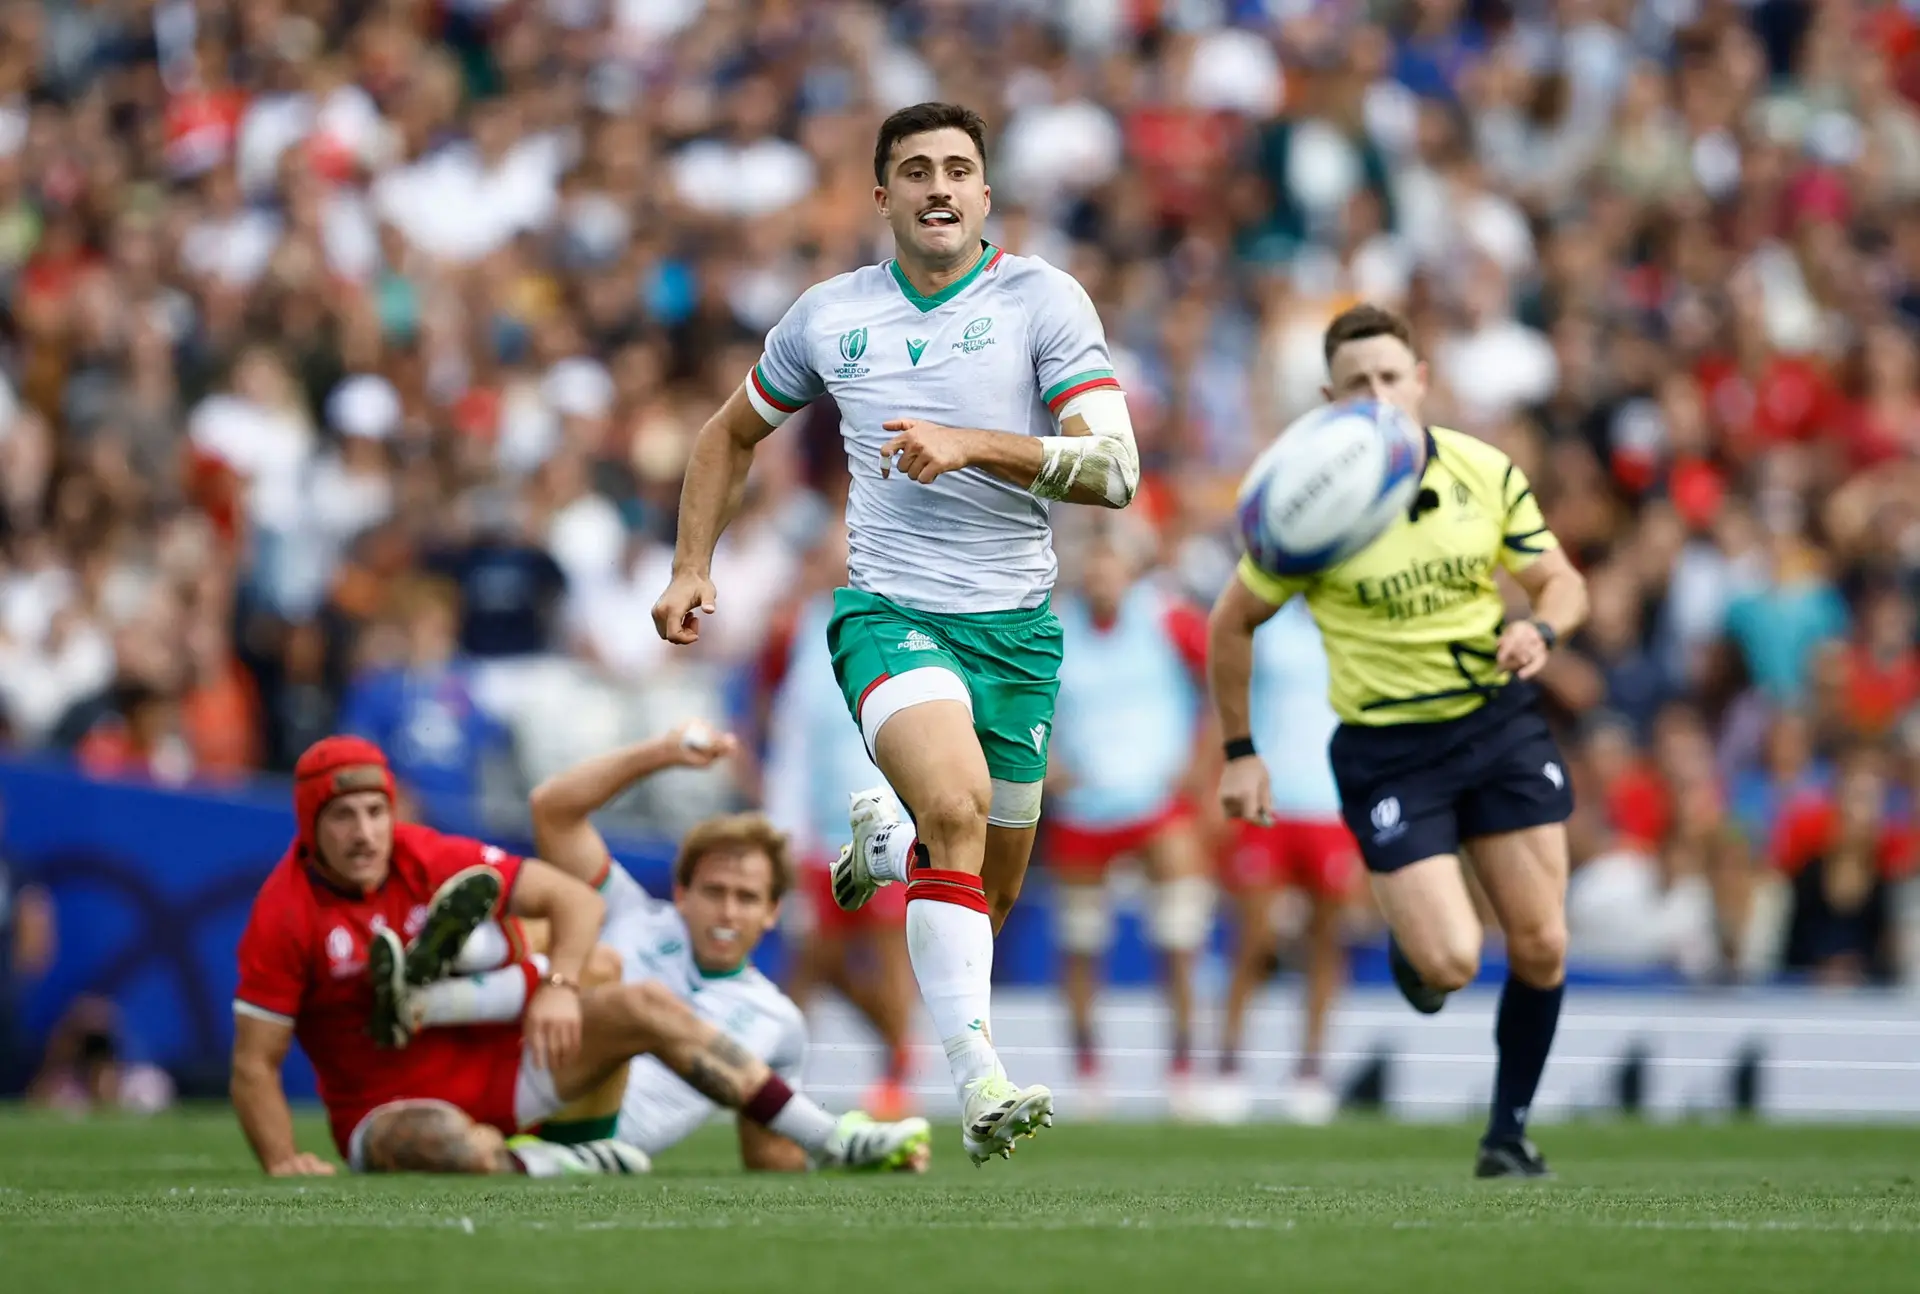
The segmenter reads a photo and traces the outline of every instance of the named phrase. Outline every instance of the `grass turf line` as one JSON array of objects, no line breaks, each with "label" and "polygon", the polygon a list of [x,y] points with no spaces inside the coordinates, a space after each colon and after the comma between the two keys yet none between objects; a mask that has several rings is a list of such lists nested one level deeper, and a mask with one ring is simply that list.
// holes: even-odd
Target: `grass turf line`
[{"label": "grass turf line", "polygon": [[[613,1182],[348,1178],[269,1181],[254,1171],[228,1112],[202,1109],[152,1120],[79,1122],[0,1113],[0,1273],[18,1291],[335,1291],[358,1284],[424,1293],[621,1286],[692,1293],[759,1289],[840,1294],[905,1285],[917,1294],[1107,1289],[1385,1291],[1467,1288],[1479,1294],[1683,1289],[1698,1294],[1844,1289],[1850,1294],[1914,1289],[1920,1254],[1920,1129],[1598,1125],[1546,1128],[1540,1140],[1563,1177],[1552,1185],[1469,1181],[1474,1130],[1348,1122],[1324,1129],[1064,1125],[1027,1144],[1012,1162],[970,1168],[945,1126],[927,1178],[745,1177],[734,1170],[731,1132],[717,1127],[661,1159],[652,1178]],[[302,1121],[303,1145],[325,1145],[317,1122]]]}]

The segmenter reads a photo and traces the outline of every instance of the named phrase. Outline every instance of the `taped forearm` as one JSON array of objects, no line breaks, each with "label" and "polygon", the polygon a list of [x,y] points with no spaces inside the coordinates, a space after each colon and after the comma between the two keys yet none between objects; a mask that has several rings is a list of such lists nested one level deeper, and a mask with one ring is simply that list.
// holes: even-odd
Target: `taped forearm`
[{"label": "taped forearm", "polygon": [[1029,488],[1036,497],[1117,508],[1126,507],[1137,490],[1140,473],[1138,453],[1123,393],[1112,389],[1099,389],[1075,397],[1060,410],[1061,435],[1041,439],[1043,465]]}]

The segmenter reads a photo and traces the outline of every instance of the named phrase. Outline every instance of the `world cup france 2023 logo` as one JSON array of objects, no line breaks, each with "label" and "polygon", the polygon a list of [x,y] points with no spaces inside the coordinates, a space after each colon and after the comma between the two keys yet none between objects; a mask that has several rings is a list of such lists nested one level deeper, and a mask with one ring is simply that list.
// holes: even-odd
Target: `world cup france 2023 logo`
[{"label": "world cup france 2023 logo", "polygon": [[867,351],[869,338],[869,329],[864,326],[841,333],[839,340],[839,352],[842,363],[834,375],[842,380],[863,376],[871,370],[859,363]]}]

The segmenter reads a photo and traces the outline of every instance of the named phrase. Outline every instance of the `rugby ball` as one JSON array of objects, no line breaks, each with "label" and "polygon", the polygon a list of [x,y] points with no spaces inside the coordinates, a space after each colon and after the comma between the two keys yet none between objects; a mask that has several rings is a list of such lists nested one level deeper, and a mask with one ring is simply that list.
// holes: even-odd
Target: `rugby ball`
[{"label": "rugby ball", "polygon": [[1263,571],[1282,576],[1312,574],[1348,559],[1380,537],[1412,505],[1425,459],[1425,430],[1412,417],[1390,404],[1364,399],[1323,406],[1291,423],[1255,461],[1240,488],[1237,507],[1239,528],[1250,557]]}]

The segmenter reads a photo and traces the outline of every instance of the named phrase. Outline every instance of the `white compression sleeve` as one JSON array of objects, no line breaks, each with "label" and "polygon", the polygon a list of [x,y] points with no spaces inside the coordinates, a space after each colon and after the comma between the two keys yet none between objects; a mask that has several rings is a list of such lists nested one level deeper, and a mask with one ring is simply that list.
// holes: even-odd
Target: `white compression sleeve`
[{"label": "white compression sleeve", "polygon": [[1043,438],[1044,464],[1029,489],[1038,498],[1064,500],[1077,483],[1098,494],[1109,507],[1123,507],[1130,502],[1138,486],[1140,471],[1138,453],[1123,392],[1105,387],[1073,397],[1059,412],[1061,435]]}]

